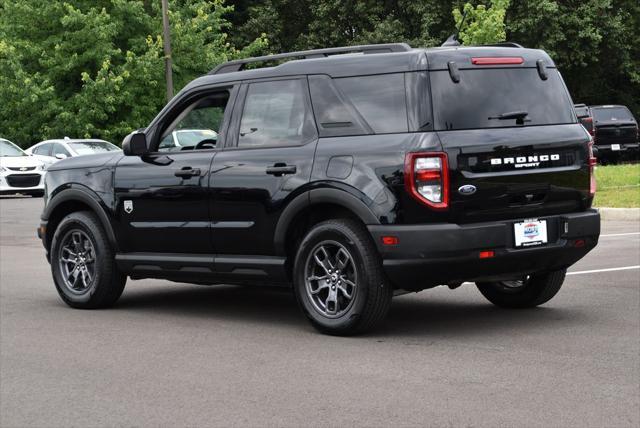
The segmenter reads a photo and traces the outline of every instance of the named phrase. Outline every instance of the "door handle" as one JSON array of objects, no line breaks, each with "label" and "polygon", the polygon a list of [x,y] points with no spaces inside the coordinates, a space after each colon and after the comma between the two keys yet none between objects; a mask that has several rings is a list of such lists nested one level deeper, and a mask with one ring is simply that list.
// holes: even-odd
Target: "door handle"
[{"label": "door handle", "polygon": [[277,163],[272,166],[266,168],[266,172],[267,174],[276,176],[277,177],[288,174],[295,174],[298,168],[294,165],[287,165],[284,163]]},{"label": "door handle", "polygon": [[175,172],[174,174],[176,177],[187,178],[191,177],[200,176],[202,171],[198,168],[187,167],[183,167],[183,168]]}]

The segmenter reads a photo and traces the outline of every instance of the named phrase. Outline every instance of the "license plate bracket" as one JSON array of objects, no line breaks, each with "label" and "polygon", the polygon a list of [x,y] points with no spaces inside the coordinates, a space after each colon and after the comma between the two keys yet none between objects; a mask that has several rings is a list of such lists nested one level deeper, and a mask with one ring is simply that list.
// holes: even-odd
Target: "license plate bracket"
[{"label": "license plate bracket", "polygon": [[519,248],[526,247],[538,246],[547,244],[548,240],[547,227],[547,220],[529,219],[514,224],[514,229],[515,247]]}]

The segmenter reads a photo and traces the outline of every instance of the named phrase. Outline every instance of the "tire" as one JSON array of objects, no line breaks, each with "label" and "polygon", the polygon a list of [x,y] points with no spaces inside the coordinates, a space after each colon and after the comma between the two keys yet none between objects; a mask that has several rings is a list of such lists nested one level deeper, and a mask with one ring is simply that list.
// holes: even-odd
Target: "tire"
[{"label": "tire", "polygon": [[294,289],[297,301],[302,311],[316,329],[327,334],[345,336],[361,333],[372,329],[385,318],[390,306],[393,290],[383,273],[381,261],[374,244],[367,230],[356,221],[347,219],[335,219],[316,224],[306,235],[300,244],[294,266]]},{"label": "tire", "polygon": [[562,269],[557,271],[533,274],[522,281],[508,281],[477,283],[477,287],[484,297],[492,303],[500,307],[509,308],[529,308],[544,304],[556,295],[560,289],[564,281],[566,273],[566,269]]},{"label": "tire", "polygon": [[102,225],[93,213],[88,211],[80,211],[71,213],[62,219],[54,233],[51,249],[51,266],[54,282],[59,295],[66,304],[74,308],[85,309],[105,308],[113,305],[118,299],[122,293],[126,282],[126,275],[119,272],[115,264],[114,252],[109,243]]}]

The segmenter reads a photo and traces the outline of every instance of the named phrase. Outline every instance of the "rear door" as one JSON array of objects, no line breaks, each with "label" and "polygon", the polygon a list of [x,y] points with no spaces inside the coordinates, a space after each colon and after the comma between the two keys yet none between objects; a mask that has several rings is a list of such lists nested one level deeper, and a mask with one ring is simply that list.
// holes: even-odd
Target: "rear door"
[{"label": "rear door", "polygon": [[[306,77],[271,80],[253,81],[243,85],[235,108],[230,140],[224,150],[217,154],[213,162],[210,183],[213,194],[213,240],[217,254],[236,255],[273,255],[275,227],[285,205],[300,192],[302,187],[309,182],[318,136],[312,116]],[[216,260],[216,265],[223,265],[222,261]]]},{"label": "rear door", "polygon": [[454,221],[467,222],[515,218],[526,218],[577,211],[585,208],[589,198],[588,136],[583,127],[577,123],[570,98],[557,69],[548,67],[543,74],[537,67],[514,66],[477,66],[461,67],[456,82],[449,70],[430,71],[435,126],[444,149],[448,156],[450,171],[450,211]]}]

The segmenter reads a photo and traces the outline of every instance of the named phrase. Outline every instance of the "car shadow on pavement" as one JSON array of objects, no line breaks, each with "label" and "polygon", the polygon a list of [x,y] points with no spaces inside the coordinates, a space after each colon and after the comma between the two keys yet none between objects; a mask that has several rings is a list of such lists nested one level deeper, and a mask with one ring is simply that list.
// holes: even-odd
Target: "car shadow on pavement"
[{"label": "car shadow on pavement", "polygon": [[[522,334],[559,327],[565,328],[588,322],[588,314],[574,308],[556,307],[541,307],[524,310],[508,310],[495,307],[480,297],[475,301],[448,298],[443,299],[441,295],[428,299],[405,296],[394,299],[387,319],[373,332],[359,337],[380,338],[384,337],[413,336],[417,337],[449,335],[459,337],[518,331]],[[267,287],[221,286],[171,286],[166,289],[157,286],[135,290],[135,283],[128,283],[127,290],[116,306],[116,310],[145,311],[179,317],[200,317],[203,322],[232,321],[271,324],[307,331],[312,329],[298,308],[293,292],[287,289]]]}]

